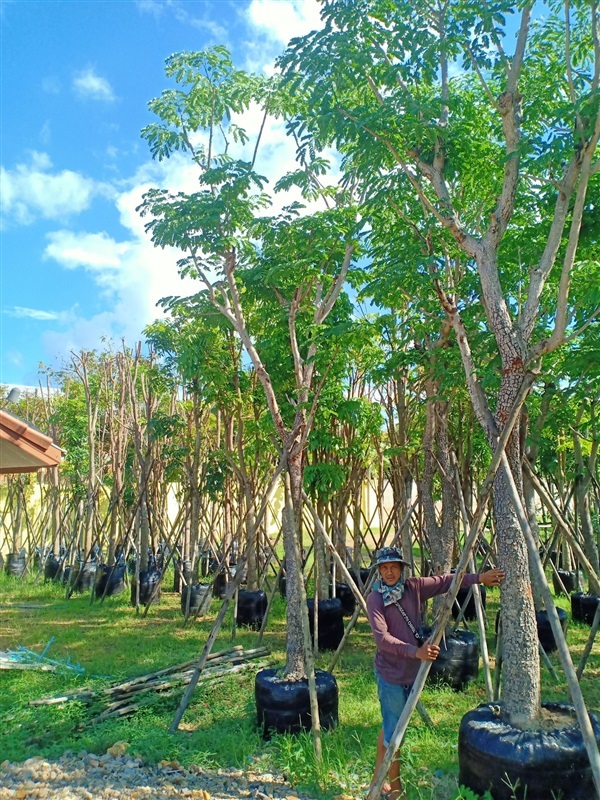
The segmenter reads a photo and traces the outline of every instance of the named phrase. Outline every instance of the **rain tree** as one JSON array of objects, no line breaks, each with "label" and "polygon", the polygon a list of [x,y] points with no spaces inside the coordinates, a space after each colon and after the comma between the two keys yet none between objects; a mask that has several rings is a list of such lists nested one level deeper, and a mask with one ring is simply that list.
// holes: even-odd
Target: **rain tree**
[{"label": "rain tree", "polygon": [[[360,247],[351,189],[328,185],[327,163],[310,148],[291,172],[281,177],[275,187],[290,201],[275,205],[265,188],[268,181],[256,171],[261,158],[260,133],[278,117],[290,115],[291,96],[280,91],[275,83],[235,70],[224,47],[205,52],[176,54],[167,60],[166,74],[177,84],[149,104],[159,120],[142,131],[155,157],[161,159],[182,153],[195,171],[196,190],[187,192],[153,188],[145,196],[140,211],[148,220],[147,228],[157,246],[178,248],[182,254],[179,264],[181,274],[196,278],[205,297],[226,319],[239,338],[262,385],[285,472],[286,497],[283,530],[287,568],[287,652],[286,675],[291,679],[305,676],[298,561],[305,448],[328,365],[327,349],[321,346],[348,273]],[[274,331],[286,330],[286,349],[271,352],[264,332],[266,324]],[[259,114],[263,122],[253,139],[242,124],[242,114],[249,109]],[[307,212],[308,200],[315,209]]]},{"label": "rain tree", "polygon": [[[581,229],[599,212],[587,190],[597,182],[600,169],[597,147],[600,130],[600,51],[597,2],[512,3],[501,0],[480,4],[467,0],[409,3],[402,0],[325,0],[322,12],[324,28],[292,42],[281,62],[290,88],[308,98],[307,105],[291,125],[301,144],[309,133],[323,145],[335,144],[343,154],[348,180],[357,181],[380,218],[373,221],[372,237],[384,248],[417,239],[421,246],[420,258],[388,259],[389,272],[410,292],[416,273],[428,276],[428,291],[435,291],[454,333],[475,413],[492,446],[530,372],[538,372],[542,358],[594,324],[598,299],[591,283],[581,304],[572,302],[571,285],[598,255],[579,242]],[[540,710],[540,680],[536,628],[526,545],[513,511],[505,477],[500,472],[493,487],[499,558],[507,573],[502,606],[504,641],[504,707],[513,724],[529,724]],[[507,454],[516,485],[522,492],[521,441],[516,432],[508,443]],[[487,383],[476,338],[492,339],[495,374]]]}]

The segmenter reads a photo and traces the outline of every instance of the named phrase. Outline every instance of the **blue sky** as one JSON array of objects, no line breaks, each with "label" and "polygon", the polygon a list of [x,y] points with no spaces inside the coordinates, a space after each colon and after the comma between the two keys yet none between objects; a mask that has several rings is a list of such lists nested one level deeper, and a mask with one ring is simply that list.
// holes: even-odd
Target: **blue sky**
[{"label": "blue sky", "polygon": [[[177,277],[175,252],[155,251],[143,229],[143,222],[135,211],[145,189],[155,185],[184,188],[192,178],[189,165],[178,158],[161,165],[153,162],[139,131],[152,120],[146,104],[170,85],[164,75],[164,61],[171,53],[224,44],[231,50],[236,66],[254,71],[268,70],[289,39],[319,25],[319,3],[313,0],[0,0],[1,43],[0,66],[0,156],[2,201],[0,223],[0,383],[6,385],[38,385],[38,362],[58,369],[73,350],[101,348],[103,338],[133,346],[141,337],[142,328],[162,313],[155,305],[162,296],[192,291]],[[266,133],[265,161],[258,170],[275,176],[290,166],[293,155],[281,129],[274,127]],[[250,115],[243,122],[251,131],[261,120]]]}]

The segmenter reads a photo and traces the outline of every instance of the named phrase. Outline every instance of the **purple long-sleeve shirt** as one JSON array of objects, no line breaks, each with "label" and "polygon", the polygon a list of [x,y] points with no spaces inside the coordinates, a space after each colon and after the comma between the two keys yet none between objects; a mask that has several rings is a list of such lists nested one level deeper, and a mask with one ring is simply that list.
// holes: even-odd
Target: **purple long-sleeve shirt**
[{"label": "purple long-sleeve shirt", "polygon": [[[395,604],[384,606],[382,595],[377,591],[372,591],[367,598],[368,617],[377,648],[375,659],[375,668],[385,682],[393,684],[412,685],[419,671],[420,661],[416,657],[416,652],[419,646],[414,635]],[[442,576],[406,578],[404,592],[400,603],[417,631],[421,623],[420,607],[422,602],[434,596],[446,593],[449,589],[454,576],[450,574]],[[466,574],[463,578],[462,587],[468,588],[479,582],[479,574]]]}]

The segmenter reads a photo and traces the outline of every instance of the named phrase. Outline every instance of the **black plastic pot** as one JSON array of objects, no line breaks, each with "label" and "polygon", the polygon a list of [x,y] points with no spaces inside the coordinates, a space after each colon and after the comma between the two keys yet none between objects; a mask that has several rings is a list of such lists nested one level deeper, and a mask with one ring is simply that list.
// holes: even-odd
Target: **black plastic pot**
[{"label": "black plastic pot", "polygon": [[[310,712],[310,699],[307,679],[293,681],[281,678],[279,670],[271,668],[257,672],[255,683],[255,696],[258,727],[263,737],[268,740],[273,733],[297,733],[310,730],[312,726],[312,716]],[[321,727],[327,731],[336,727],[338,723],[338,703],[339,695],[336,679],[331,673],[316,669],[315,675],[320,722]]]},{"label": "black plastic pot", "polygon": [[[342,639],[344,634],[343,611],[341,602],[339,598],[323,599],[318,602],[318,646],[319,650],[336,650]],[[309,615],[309,621],[311,637],[314,637],[314,610],[315,602],[312,598],[307,600]]]},{"label": "black plastic pot", "polygon": [[356,599],[352,590],[347,583],[336,583],[336,597],[341,601],[343,616],[353,616],[356,606]]},{"label": "black plastic pot", "polygon": [[265,592],[261,590],[253,591],[243,590],[239,590],[238,595],[236,623],[239,626],[249,627],[256,631],[260,630],[266,611],[268,603],[267,596]]},{"label": "black plastic pot", "polygon": [[571,609],[573,619],[584,623],[590,626],[592,625],[598,603],[600,602],[600,596],[578,592],[571,596]]},{"label": "black plastic pot", "polygon": [[[431,683],[440,683],[449,686],[456,691],[462,690],[468,682],[477,679],[479,664],[479,648],[477,635],[467,630],[460,629],[446,635],[439,643],[440,651],[437,659],[433,662],[429,672],[428,679]],[[432,628],[422,628],[422,635],[427,639],[432,633]]]},{"label": "black plastic pot", "polygon": [[189,616],[194,616],[206,614],[210,607],[211,597],[210,584],[205,584],[199,583],[183,587],[181,594],[181,612],[185,617],[187,611],[188,595],[190,596],[189,605]]},{"label": "black plastic pot", "polygon": [[62,561],[52,555],[49,556],[44,565],[44,580],[59,580],[61,576]]},{"label": "black plastic pot", "polygon": [[[472,592],[467,605],[463,617],[467,621],[471,621],[476,619],[476,608],[475,599]],[[470,590],[469,588],[462,587],[458,590],[457,599],[458,604],[461,608]],[[486,587],[482,585],[479,586],[484,612],[486,607]],[[456,620],[460,612],[455,603],[452,608],[452,616]]]},{"label": "black plastic pot", "polygon": [[18,553],[9,553],[6,558],[5,571],[7,575],[15,577],[23,577],[26,572],[26,555],[24,550],[22,550]]},{"label": "black plastic pot", "polygon": [[[543,648],[546,653],[552,652],[557,649],[557,645],[554,636],[548,617],[548,614],[546,610],[536,612],[536,621],[539,640]],[[568,616],[566,611],[562,608],[556,607],[560,623],[564,633],[566,633],[568,622]]]},{"label": "black plastic pot", "polygon": [[235,575],[235,567],[231,567],[226,570],[222,570],[216,577],[213,583],[213,589],[212,591],[213,597],[220,599],[224,599],[228,588],[228,583],[234,579]]},{"label": "black plastic pot", "polygon": [[[359,572],[360,576],[360,580],[364,587],[367,583],[369,578],[370,573],[370,569],[366,568],[360,568]],[[360,587],[357,571],[353,569],[349,569],[349,572],[355,583]]]},{"label": "black plastic pot", "polygon": [[81,592],[92,589],[95,583],[98,568],[96,562],[79,562],[79,564],[72,568],[69,572],[69,578],[72,578],[74,591]]},{"label": "black plastic pot", "polygon": [[[139,601],[140,605],[146,605],[154,593],[152,600],[153,605],[159,601],[161,593],[160,583],[161,573],[155,570],[141,570],[139,574]],[[131,585],[131,605],[135,606],[136,602],[136,581],[134,575]]]},{"label": "black plastic pot", "polygon": [[113,566],[101,565],[99,575],[96,586],[96,599],[118,595],[125,590],[125,585],[124,581],[126,568],[126,564],[117,564]]},{"label": "black plastic pot", "polygon": [[[489,790],[495,800],[549,800],[553,798],[565,800],[590,800],[596,795],[590,763],[572,707],[561,704],[542,704],[550,712],[570,712],[574,720],[565,728],[523,730],[515,728],[501,716],[501,704],[484,704],[466,714],[461,720],[458,743],[459,783],[482,795]],[[600,743],[600,722],[590,714],[596,742]]]},{"label": "black plastic pot", "polygon": [[[578,579],[581,586],[584,577],[580,571],[578,576],[576,570],[569,570],[558,569],[557,572],[566,590],[566,593],[569,594],[577,589]],[[552,576],[554,592],[557,596],[564,593],[554,570]]]}]

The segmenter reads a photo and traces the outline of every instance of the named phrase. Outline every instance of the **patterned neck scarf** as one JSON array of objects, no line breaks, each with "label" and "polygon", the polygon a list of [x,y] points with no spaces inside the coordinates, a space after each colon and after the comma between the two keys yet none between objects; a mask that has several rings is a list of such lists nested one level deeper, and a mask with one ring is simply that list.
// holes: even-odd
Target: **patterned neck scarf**
[{"label": "patterned neck scarf", "polygon": [[402,576],[394,585],[390,586],[387,584],[379,577],[373,584],[373,591],[378,591],[382,596],[385,607],[401,600],[405,587],[405,580]]}]

